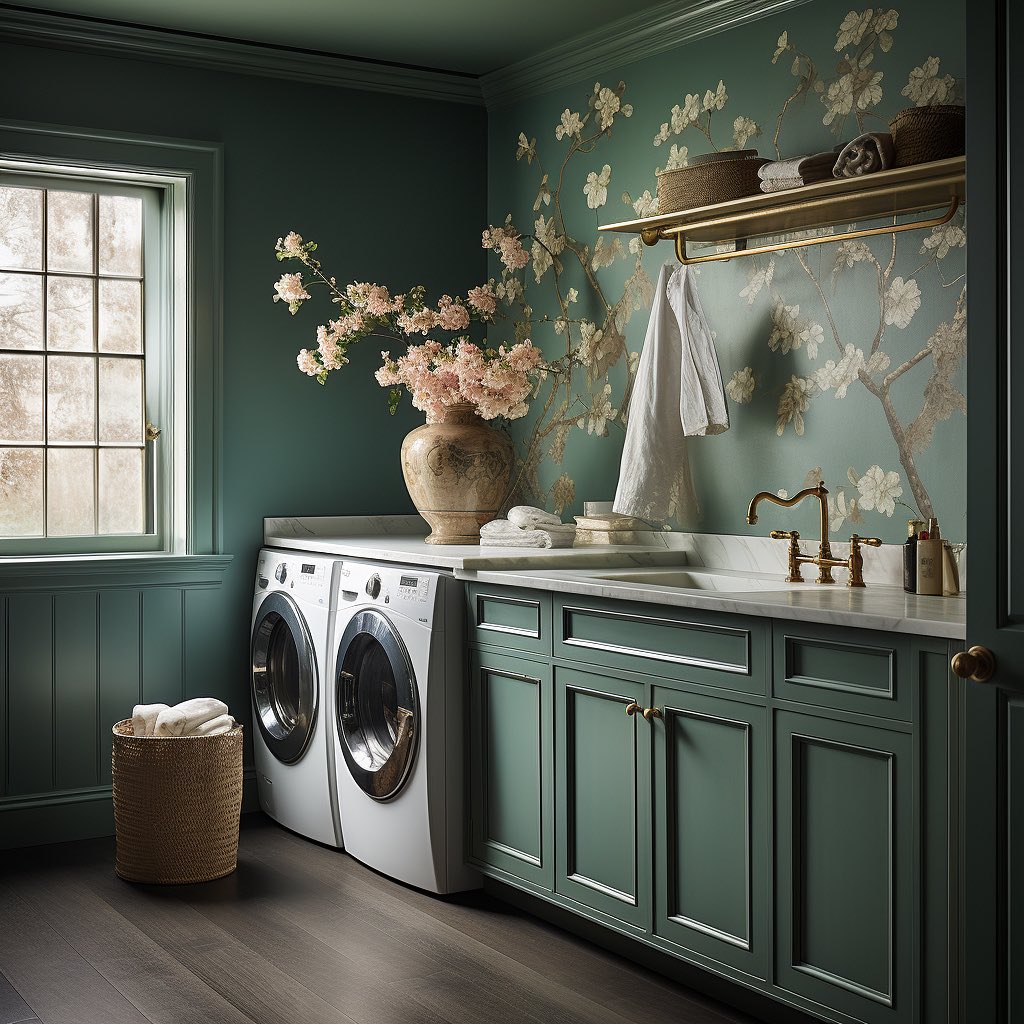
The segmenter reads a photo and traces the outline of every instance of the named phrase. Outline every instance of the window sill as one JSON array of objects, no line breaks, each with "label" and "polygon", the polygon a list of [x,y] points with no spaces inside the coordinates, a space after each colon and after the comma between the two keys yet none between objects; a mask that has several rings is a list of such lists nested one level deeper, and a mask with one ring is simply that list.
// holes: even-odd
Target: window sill
[{"label": "window sill", "polygon": [[224,554],[202,555],[177,555],[145,553],[113,555],[106,554],[45,556],[24,557],[20,556],[0,557],[0,593],[29,590],[84,589],[134,587],[156,584],[195,587],[219,586],[234,556]]}]

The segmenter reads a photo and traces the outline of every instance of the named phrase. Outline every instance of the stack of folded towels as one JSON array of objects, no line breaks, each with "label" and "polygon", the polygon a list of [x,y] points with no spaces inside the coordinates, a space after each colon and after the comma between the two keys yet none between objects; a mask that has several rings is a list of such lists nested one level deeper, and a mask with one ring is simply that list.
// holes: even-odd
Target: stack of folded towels
[{"label": "stack of folded towels", "polygon": [[832,178],[838,154],[842,147],[820,153],[800,156],[766,163],[759,168],[760,188],[762,192],[768,193],[788,190]]},{"label": "stack of folded towels", "polygon": [[558,548],[572,547],[576,529],[575,524],[563,524],[558,517],[541,509],[528,506],[515,506],[508,511],[507,519],[495,519],[482,526],[480,532],[480,546],[505,547]]},{"label": "stack of folded towels", "polygon": [[236,727],[236,723],[223,702],[214,698],[203,697],[184,701],[172,707],[160,703],[136,705],[133,711],[133,735],[139,737],[217,736],[227,732]]}]

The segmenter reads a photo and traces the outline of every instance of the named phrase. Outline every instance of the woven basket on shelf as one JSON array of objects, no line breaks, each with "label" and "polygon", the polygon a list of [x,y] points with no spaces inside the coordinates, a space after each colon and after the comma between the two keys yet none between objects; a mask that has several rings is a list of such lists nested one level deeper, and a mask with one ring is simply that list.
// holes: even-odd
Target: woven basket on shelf
[{"label": "woven basket on shelf", "polygon": [[236,867],[242,789],[243,731],[241,725],[219,736],[134,737],[131,719],[113,725],[112,783],[116,839],[116,874],[127,881],[164,884],[185,884],[212,880],[230,874]]},{"label": "woven basket on shelf", "polygon": [[685,167],[658,173],[657,189],[659,214],[679,212],[760,193],[759,168],[770,161],[758,156],[756,150],[739,150],[693,157]]},{"label": "woven basket on shelf", "polygon": [[897,113],[889,122],[895,153],[894,166],[899,167],[939,160],[965,154],[965,128],[964,107],[953,105],[934,105],[930,106],[907,108]]}]

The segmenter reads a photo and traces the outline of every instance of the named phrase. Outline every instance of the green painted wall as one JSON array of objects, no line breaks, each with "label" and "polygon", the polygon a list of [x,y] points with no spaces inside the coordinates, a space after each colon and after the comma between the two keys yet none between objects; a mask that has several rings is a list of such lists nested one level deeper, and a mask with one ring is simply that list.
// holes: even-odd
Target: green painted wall
[{"label": "green painted wall", "polygon": [[[801,435],[792,419],[778,432],[779,401],[790,378],[821,381],[850,345],[867,359],[881,319],[885,329],[878,347],[890,364],[875,375],[880,380],[926,348],[931,349],[890,388],[893,409],[903,426],[917,422],[906,444],[947,537],[964,538],[965,417],[961,411],[964,336],[956,317],[965,266],[963,246],[956,245],[940,259],[927,230],[902,235],[890,270],[891,236],[869,242],[886,280],[881,290],[874,263],[863,258],[835,274],[837,245],[806,248],[806,270],[793,252],[775,259],[771,283],[750,295],[750,273],[768,271],[769,261],[743,260],[701,267],[697,283],[717,342],[724,380],[749,366],[758,382],[750,402],[729,401],[733,429],[721,436],[694,439],[689,447],[701,517],[683,522],[705,532],[746,533],[744,514],[748,498],[758,489],[797,491],[817,466],[841,504],[833,510],[834,530],[902,540],[909,511],[894,501],[850,517],[851,499],[864,504],[858,483],[871,467],[898,474],[899,501],[916,502],[881,402],[855,380],[843,398],[814,384]],[[827,149],[859,132],[852,114],[837,137],[824,122],[830,89],[843,91],[837,64],[844,54],[872,51],[864,81],[865,127],[884,130],[889,116],[912,102],[901,94],[913,69],[938,56],[938,79],[955,78],[954,92],[962,93],[964,4],[959,0],[899,3],[897,25],[868,47],[837,36],[851,6],[837,0],[816,1],[652,58],[602,70],[591,78],[490,114],[488,208],[491,223],[500,224],[509,212],[518,230],[532,234],[537,216],[556,217],[556,205],[537,198],[543,173],[552,191],[563,174],[560,202],[565,228],[591,260],[600,224],[633,218],[633,208],[622,200],[656,192],[655,168],[666,166],[671,146],[686,146],[689,156],[710,151],[711,144],[694,125],[655,148],[653,138],[690,91],[701,97],[723,81],[729,99],[712,117],[711,136],[717,148],[731,147],[736,118],[752,118],[763,132],[745,144],[770,157],[777,116],[813,60],[823,92],[810,89],[787,108],[779,141],[783,156]],[[529,418],[515,426],[525,445],[538,421],[543,432],[529,465],[541,504],[580,514],[583,500],[612,498],[624,430],[620,412],[629,381],[629,354],[641,350],[648,320],[647,278],[656,279],[660,264],[673,258],[668,242],[643,252],[641,276],[627,236],[604,235],[604,246],[620,237],[623,254],[592,273],[610,305],[620,308],[627,279],[638,285],[640,300],[624,328],[625,342],[589,380],[586,368],[575,372],[568,409],[558,399],[543,417],[544,389]],[[555,137],[563,110],[586,115],[595,80],[604,88],[626,83],[610,134],[563,164],[571,139]],[[563,296],[571,286],[580,294],[569,315],[607,328],[605,312],[569,249],[561,252]],[[527,298],[537,315],[558,316],[551,270],[537,284],[531,267],[526,268]],[[787,523],[809,535],[817,529],[814,509],[764,515],[758,533]],[[792,310],[799,348],[783,337],[772,352],[773,308],[780,302]],[[880,295],[906,288],[916,281],[920,306],[891,311],[887,325]],[[565,339],[549,324],[534,325],[532,336],[552,357],[564,352]],[[610,171],[605,204],[591,210],[583,187],[607,165]],[[794,50],[773,58],[782,32],[805,56],[793,74]],[[536,141],[536,159],[516,156],[519,134]],[[949,418],[937,418],[932,436],[927,428],[935,410]],[[822,297],[833,311],[837,342]]]},{"label": "green painted wall", "polygon": [[[388,416],[386,396],[371,377],[380,355],[373,344],[354,351],[350,371],[322,389],[295,369],[295,353],[309,343],[317,322],[309,316],[293,318],[272,302],[273,284],[282,271],[272,252],[276,238],[292,229],[317,239],[338,276],[408,285],[423,281],[431,292],[466,288],[478,282],[485,270],[484,254],[475,244],[485,207],[485,113],[481,109],[417,99],[24,46],[0,45],[4,81],[21,85],[0,91],[0,118],[221,143],[224,149],[225,257],[224,277],[222,550],[235,556],[220,591],[204,591],[188,632],[189,694],[208,692],[222,697],[248,722],[247,653],[254,570],[264,516],[412,512],[397,460],[400,440],[419,420],[407,403],[395,418]],[[20,793],[101,785],[109,724],[132,709],[132,671],[143,670],[137,692],[150,700],[180,700],[180,673],[164,688],[138,647],[138,623],[126,626],[118,671],[130,674],[116,705],[79,710],[90,769],[70,778],[42,763]],[[70,671],[32,680],[50,696],[81,688]],[[9,718],[0,741],[9,757],[8,736],[37,733],[39,723]],[[47,632],[52,620],[33,605],[26,613]],[[9,692],[24,692],[26,678],[0,678]],[[13,618],[25,597],[12,596],[2,607]],[[89,624],[97,620],[92,602],[85,603]],[[142,580],[133,607],[149,592]],[[114,651],[112,637],[105,635],[105,651]],[[61,607],[63,629],[72,610]],[[201,665],[191,655],[204,651]]]}]

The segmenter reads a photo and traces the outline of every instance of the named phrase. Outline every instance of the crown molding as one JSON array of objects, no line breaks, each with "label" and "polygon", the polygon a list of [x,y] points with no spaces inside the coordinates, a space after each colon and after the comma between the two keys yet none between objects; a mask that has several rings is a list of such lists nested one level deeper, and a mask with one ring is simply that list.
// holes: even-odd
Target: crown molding
[{"label": "crown molding", "polygon": [[280,78],[338,87],[474,105],[483,104],[479,79],[473,76],[248,42],[236,41],[28,9],[0,4],[0,40],[122,57],[199,67],[211,70]]},{"label": "crown molding", "polygon": [[804,4],[811,0],[704,0],[668,0],[637,15],[631,15],[573,38],[535,56],[481,76],[480,80],[486,105],[490,109],[579,82],[595,75],[605,75],[625,65]]}]

